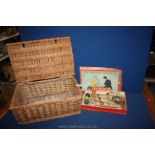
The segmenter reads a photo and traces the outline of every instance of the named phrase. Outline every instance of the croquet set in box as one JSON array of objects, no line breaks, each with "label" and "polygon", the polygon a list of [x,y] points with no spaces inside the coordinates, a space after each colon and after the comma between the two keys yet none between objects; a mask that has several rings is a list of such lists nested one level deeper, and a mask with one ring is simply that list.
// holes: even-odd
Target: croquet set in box
[{"label": "croquet set in box", "polygon": [[98,111],[115,113],[122,114],[126,114],[127,112],[127,105],[125,92],[122,92],[122,71],[118,69],[110,68],[90,67],[80,67],[80,78],[83,92],[84,92],[81,109]]}]

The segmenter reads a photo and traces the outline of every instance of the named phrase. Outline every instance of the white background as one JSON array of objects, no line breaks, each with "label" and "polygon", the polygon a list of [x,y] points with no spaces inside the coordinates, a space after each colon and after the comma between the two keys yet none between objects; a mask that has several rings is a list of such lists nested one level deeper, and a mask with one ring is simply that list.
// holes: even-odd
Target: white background
[{"label": "white background", "polygon": [[[124,26],[155,25],[155,7],[154,0],[149,0],[145,1],[141,0],[74,0],[32,0],[25,0],[27,1],[19,0],[6,0],[0,3],[0,25],[63,25],[98,25],[100,26],[105,25]],[[155,133],[154,130],[79,130],[72,130],[67,130],[0,130],[0,154],[3,155],[49,155],[65,154],[70,155],[80,155],[84,154],[91,155],[107,154],[118,155],[148,154],[149,155],[154,154]]]},{"label": "white background", "polygon": [[155,25],[154,18],[155,11],[154,8],[154,0],[114,0],[36,0],[6,0],[0,3],[0,10],[1,14],[0,23],[7,25],[108,25],[106,26],[113,25],[124,25],[128,26],[133,25]]},{"label": "white background", "polygon": [[116,155],[136,155],[145,154],[149,155],[154,154],[154,143],[155,135],[153,130],[103,130],[97,129],[91,130],[93,129],[86,130],[76,129],[78,130],[72,129],[68,129],[58,130],[54,129],[48,130],[41,130],[1,130],[0,146],[0,153],[3,155],[7,154],[8,155],[31,155],[29,154],[36,155],[54,155],[58,154],[63,155],[63,154],[72,155],[101,155],[105,154],[105,155],[109,154]]}]

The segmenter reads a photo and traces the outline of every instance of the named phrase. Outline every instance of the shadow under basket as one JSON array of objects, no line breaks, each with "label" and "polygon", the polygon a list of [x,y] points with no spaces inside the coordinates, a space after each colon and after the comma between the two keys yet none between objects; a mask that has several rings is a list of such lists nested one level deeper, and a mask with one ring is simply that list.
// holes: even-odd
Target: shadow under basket
[{"label": "shadow under basket", "polygon": [[33,82],[29,82],[24,84],[19,85],[16,87],[11,106],[10,108],[19,124],[26,124],[31,123],[38,122],[50,119],[60,118],[80,113],[81,97],[81,90],[77,87],[76,86],[76,80],[72,76],[70,77],[66,76],[68,77],[64,77],[46,80],[37,81]]}]

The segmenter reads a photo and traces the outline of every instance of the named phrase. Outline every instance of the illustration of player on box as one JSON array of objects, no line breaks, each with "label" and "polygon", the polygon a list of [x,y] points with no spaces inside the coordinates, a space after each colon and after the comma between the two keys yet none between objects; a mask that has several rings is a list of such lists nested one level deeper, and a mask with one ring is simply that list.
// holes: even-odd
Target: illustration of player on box
[{"label": "illustration of player on box", "polygon": [[91,89],[93,94],[94,94],[96,90],[101,89],[110,91],[111,89],[112,91],[112,87],[111,80],[106,77],[108,76],[104,76],[103,78],[105,81],[103,86],[99,85],[98,83],[99,83],[96,75],[95,75],[92,80],[91,82],[91,86],[88,86],[88,89]]},{"label": "illustration of player on box", "polygon": [[112,90],[111,80],[108,79],[107,76],[102,77],[105,79],[104,88],[107,88],[107,90]]}]

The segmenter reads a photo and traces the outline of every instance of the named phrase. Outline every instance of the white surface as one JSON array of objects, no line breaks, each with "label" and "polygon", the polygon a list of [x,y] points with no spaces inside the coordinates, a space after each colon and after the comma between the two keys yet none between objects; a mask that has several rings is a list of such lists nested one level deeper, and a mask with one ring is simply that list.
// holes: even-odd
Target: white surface
[{"label": "white surface", "polygon": [[155,130],[140,130],[137,129],[133,130],[126,129],[126,130],[119,129],[117,130],[102,130],[82,129],[84,130],[68,129],[59,130],[53,129],[52,130],[38,129],[28,130],[24,129],[20,130],[16,129],[12,130],[7,129],[1,129],[0,135],[1,139],[0,141],[1,151],[1,155],[34,155],[56,155],[54,154],[61,155],[104,155],[102,154],[109,155],[146,155],[146,154],[150,155],[154,154],[154,150]]}]

